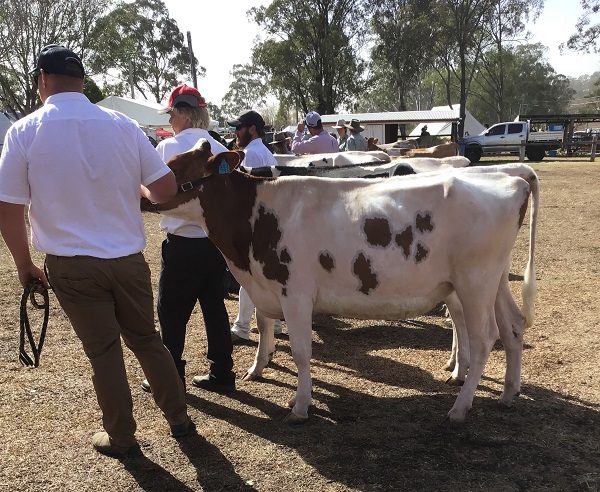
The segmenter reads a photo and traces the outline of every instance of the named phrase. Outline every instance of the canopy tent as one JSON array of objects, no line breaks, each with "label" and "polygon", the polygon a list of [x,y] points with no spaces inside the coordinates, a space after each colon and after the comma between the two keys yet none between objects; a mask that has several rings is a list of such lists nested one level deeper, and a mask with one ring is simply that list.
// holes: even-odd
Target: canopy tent
[{"label": "canopy tent", "polygon": [[[448,122],[431,122],[429,123],[419,123],[414,130],[410,133],[410,137],[420,137],[423,126],[427,126],[427,130],[431,136],[451,136],[452,123]],[[472,135],[478,135],[486,128],[480,123],[466,110],[465,113],[465,117],[464,132],[465,136]],[[437,107],[432,107],[431,111],[446,111],[451,109],[450,106],[441,106]],[[460,105],[452,105],[452,109],[460,110]]]},{"label": "canopy tent", "polygon": [[159,114],[157,111],[165,107],[160,104],[145,100],[136,100],[124,97],[116,96],[109,96],[96,104],[103,107],[115,110],[124,114],[130,118],[138,122],[139,126],[158,127],[169,127],[169,114]]},{"label": "canopy tent", "polygon": [[[145,100],[136,100],[124,97],[116,96],[109,96],[95,104],[118,111],[124,114],[137,122],[141,126],[156,128],[170,128],[169,118],[169,114],[159,114],[158,110],[164,109],[165,105]],[[219,128],[219,122],[215,120],[211,120],[208,130]]]},{"label": "canopy tent", "polygon": [[161,128],[157,128],[156,131],[156,133],[157,137],[164,138],[168,138],[174,136],[174,135],[172,132],[165,130]]}]

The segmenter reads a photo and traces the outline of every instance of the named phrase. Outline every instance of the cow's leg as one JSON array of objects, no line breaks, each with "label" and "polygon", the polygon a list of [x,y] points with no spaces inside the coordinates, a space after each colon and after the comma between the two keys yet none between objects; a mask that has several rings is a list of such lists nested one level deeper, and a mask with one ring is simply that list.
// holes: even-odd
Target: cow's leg
[{"label": "cow's leg", "polygon": [[312,305],[308,302],[290,302],[287,306],[283,305],[283,311],[286,321],[293,358],[297,368],[298,374],[298,384],[295,397],[291,399],[288,405],[293,408],[291,412],[285,419],[285,421],[292,424],[305,422],[308,417],[308,408],[311,403],[311,397],[312,385],[310,371],[310,363],[312,352]]},{"label": "cow's leg", "polygon": [[462,305],[469,342],[470,360],[469,374],[453,406],[447,415],[452,422],[462,422],[472,405],[473,399],[485,365],[495,341],[498,337],[498,329],[495,316],[494,305],[497,291],[495,287],[492,293],[489,285],[486,290],[485,286],[480,286],[483,291],[479,293],[469,290],[468,296],[457,292]]},{"label": "cow's leg", "polygon": [[253,380],[261,376],[264,369],[270,361],[273,355],[275,349],[274,334],[274,326],[275,320],[268,318],[257,309],[256,312],[257,323],[259,334],[259,340],[254,362],[245,375],[244,374],[243,380],[248,381]]},{"label": "cow's leg", "polygon": [[470,356],[469,335],[466,327],[463,309],[456,292],[452,292],[445,300],[447,306],[453,321],[453,337],[452,352],[449,360],[446,366],[452,373],[451,377],[447,380],[447,384],[455,386],[461,386],[465,380],[470,361]]},{"label": "cow's leg", "polygon": [[510,291],[507,273],[501,281],[495,305],[496,318],[498,325],[500,337],[505,349],[506,355],[506,372],[505,377],[504,390],[499,400],[501,404],[509,406],[512,402],[513,398],[519,394],[520,390],[523,344],[523,336],[525,321],[524,315],[516,303]]}]

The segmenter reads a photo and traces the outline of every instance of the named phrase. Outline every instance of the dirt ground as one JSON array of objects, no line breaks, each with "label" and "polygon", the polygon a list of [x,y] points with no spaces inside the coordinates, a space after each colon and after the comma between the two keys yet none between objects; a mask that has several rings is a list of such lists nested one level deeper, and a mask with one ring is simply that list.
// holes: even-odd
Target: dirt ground
[{"label": "dirt ground", "polygon": [[[296,372],[285,333],[277,339],[277,353],[262,382],[238,382],[238,392],[224,396],[188,387],[189,412],[197,425],[196,433],[174,441],[152,398],[139,389],[143,374],[131,352],[125,351],[142,455],[119,460],[98,455],[90,445],[91,436],[101,428],[101,418],[90,379],[90,366],[69,324],[52,293],[48,332],[39,369],[25,369],[18,362],[20,288],[9,253],[0,241],[0,491],[390,491],[597,491],[600,487],[599,275],[600,165],[581,157],[568,162],[550,158],[534,165],[541,182],[541,208],[536,257],[538,285],[535,325],[526,332],[521,395],[508,411],[497,406],[506,362],[500,342],[491,354],[466,423],[460,427],[441,425],[459,390],[444,384],[448,374],[442,368],[448,357],[452,336],[442,317],[431,316],[405,321],[360,321],[322,316],[313,319],[313,404],[307,424],[291,428],[282,422],[288,411],[286,404],[296,386]],[[188,378],[206,372],[205,338],[201,315],[196,311],[190,324],[186,351]],[[527,230],[524,226],[514,251],[511,283],[517,302],[527,249]],[[148,257],[157,284],[161,235],[155,216],[147,215]],[[235,370],[240,377],[251,364],[256,344],[234,348]],[[237,313],[236,295],[225,301],[232,321]],[[33,325],[40,318],[31,313]]]}]

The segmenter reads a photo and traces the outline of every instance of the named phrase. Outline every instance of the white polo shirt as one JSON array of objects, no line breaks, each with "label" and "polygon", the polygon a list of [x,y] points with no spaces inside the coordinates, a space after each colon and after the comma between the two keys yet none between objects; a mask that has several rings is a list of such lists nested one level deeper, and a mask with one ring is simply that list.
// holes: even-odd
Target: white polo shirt
[{"label": "white polo shirt", "polygon": [[[175,136],[161,141],[155,149],[166,164],[174,156],[188,151],[193,148],[200,139],[205,138],[210,144],[212,154],[228,151],[228,149],[212,137],[206,129],[190,128],[182,131]],[[206,233],[200,225],[196,222],[179,219],[162,215],[160,222],[161,229],[169,233],[190,238],[200,238],[207,237]]]},{"label": "white polo shirt", "polygon": [[264,144],[261,138],[255,138],[243,150],[245,153],[245,157],[242,163],[243,166],[249,168],[273,166],[277,166],[278,165],[277,161],[269,149]]},{"label": "white polo shirt", "polygon": [[136,122],[117,112],[94,105],[81,93],[67,92],[49,96],[42,108],[16,122],[7,132],[0,160],[0,201],[29,206],[32,246],[40,252],[62,256],[86,255],[101,258],[117,258],[140,252],[146,245],[144,226],[140,209],[140,184],[148,185],[167,174],[169,169],[160,158]]}]

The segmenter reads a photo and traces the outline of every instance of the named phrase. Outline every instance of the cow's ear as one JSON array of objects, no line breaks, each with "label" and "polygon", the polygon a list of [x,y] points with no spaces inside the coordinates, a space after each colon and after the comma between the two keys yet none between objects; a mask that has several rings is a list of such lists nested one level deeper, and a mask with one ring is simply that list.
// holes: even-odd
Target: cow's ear
[{"label": "cow's ear", "polygon": [[228,152],[223,152],[218,154],[214,156],[209,159],[211,168],[212,168],[214,173],[219,174],[229,174],[239,166],[243,157],[243,153],[236,151],[232,151]]}]

